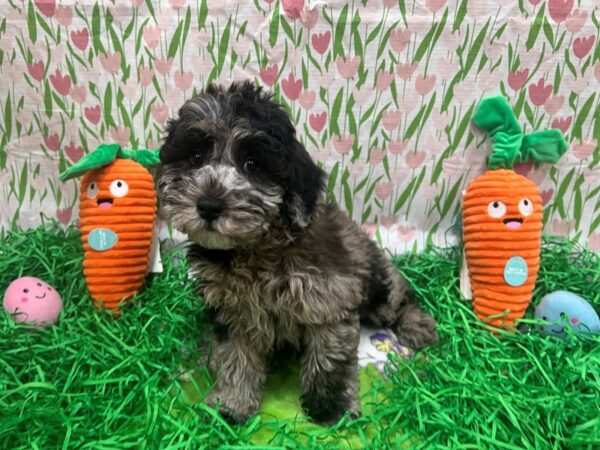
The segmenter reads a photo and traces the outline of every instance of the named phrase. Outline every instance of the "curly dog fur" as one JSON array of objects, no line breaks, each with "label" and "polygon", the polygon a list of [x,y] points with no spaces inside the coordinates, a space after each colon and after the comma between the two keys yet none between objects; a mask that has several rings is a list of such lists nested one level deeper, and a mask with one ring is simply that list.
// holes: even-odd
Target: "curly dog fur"
[{"label": "curly dog fur", "polygon": [[435,321],[411,302],[406,282],[368,236],[339,209],[325,201],[325,174],[313,161],[297,137],[289,117],[271,96],[249,82],[230,85],[228,89],[212,85],[182,106],[177,117],[169,122],[164,144],[161,149],[158,188],[162,215],[179,230],[187,234],[192,242],[188,256],[213,325],[211,368],[216,376],[216,387],[206,400],[212,405],[219,404],[223,415],[233,422],[241,422],[253,415],[259,407],[269,359],[280,349],[290,346],[300,352],[302,405],[313,420],[325,424],[335,423],[347,412],[354,417],[359,414],[357,349],[361,322],[393,328],[404,345],[419,348],[436,341]]}]

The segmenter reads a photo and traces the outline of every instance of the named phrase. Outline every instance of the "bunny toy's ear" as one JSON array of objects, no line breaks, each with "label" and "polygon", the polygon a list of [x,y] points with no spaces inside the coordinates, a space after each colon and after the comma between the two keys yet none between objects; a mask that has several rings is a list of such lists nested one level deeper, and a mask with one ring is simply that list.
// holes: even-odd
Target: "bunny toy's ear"
[{"label": "bunny toy's ear", "polygon": [[59,179],[64,182],[69,179],[82,176],[87,172],[107,165],[118,158],[129,159],[136,161],[146,168],[160,164],[158,153],[159,149],[152,150],[144,149],[139,149],[135,150],[129,149],[124,149],[118,144],[100,144],[96,150],[83,157],[78,162],[61,173]]}]

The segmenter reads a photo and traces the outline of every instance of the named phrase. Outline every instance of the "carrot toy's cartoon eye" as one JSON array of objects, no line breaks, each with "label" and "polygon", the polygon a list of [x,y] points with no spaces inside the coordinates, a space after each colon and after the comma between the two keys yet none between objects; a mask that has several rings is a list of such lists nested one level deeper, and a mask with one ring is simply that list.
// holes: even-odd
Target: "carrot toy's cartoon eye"
[{"label": "carrot toy's cartoon eye", "polygon": [[493,201],[488,204],[488,213],[490,217],[495,218],[499,218],[505,215],[506,211],[506,206],[504,202],[497,200]]},{"label": "carrot toy's cartoon eye", "polygon": [[519,203],[519,210],[523,216],[528,216],[532,214],[534,209],[533,204],[531,200],[527,198],[523,198]]},{"label": "carrot toy's cartoon eye", "polygon": [[99,190],[98,184],[95,182],[90,182],[87,188],[87,194],[88,198],[92,199],[96,198],[97,194],[98,194]]},{"label": "carrot toy's cartoon eye", "polygon": [[128,184],[124,181],[119,179],[113,181],[110,186],[110,191],[113,196],[118,198],[123,197],[127,194],[128,190]]}]

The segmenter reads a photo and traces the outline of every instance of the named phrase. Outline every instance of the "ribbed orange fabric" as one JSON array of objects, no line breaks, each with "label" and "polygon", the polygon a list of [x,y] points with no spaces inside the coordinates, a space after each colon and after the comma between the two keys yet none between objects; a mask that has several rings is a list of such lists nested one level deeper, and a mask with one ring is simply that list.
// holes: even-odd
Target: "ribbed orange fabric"
[{"label": "ribbed orange fabric", "polygon": [[[542,204],[540,192],[533,182],[511,170],[500,169],[488,171],[471,182],[466,191],[463,201],[463,224],[464,246],[472,289],[474,310],[481,319],[496,327],[513,326],[515,320],[522,317],[530,302],[539,269],[542,226]],[[527,275],[519,286],[511,286],[505,279],[505,268],[511,257],[521,257],[526,261]],[[506,212],[500,217],[494,218],[488,212],[488,204],[501,201],[506,207]],[[533,206],[531,213],[525,216],[519,209],[519,202],[528,199]],[[504,221],[509,219],[524,220],[518,228],[510,228]],[[501,314],[508,310],[508,314],[501,318],[491,318],[488,316]]]},{"label": "ribbed orange fabric", "polygon": [[[91,295],[96,306],[113,310],[117,315],[119,303],[135,294],[144,281],[152,238],[152,232],[156,215],[156,194],[152,176],[146,168],[134,161],[126,159],[117,159],[108,165],[86,173],[81,183],[80,226],[84,249],[84,275]],[[117,235],[118,240],[112,248],[100,251],[92,249],[88,240],[91,231],[100,228],[109,229]],[[115,180],[124,180],[128,186],[128,191],[123,197],[117,197],[110,192],[110,185]],[[93,198],[88,197],[88,186],[93,182],[97,184],[98,192]],[[112,199],[112,205],[107,209],[99,208],[98,199]]]}]

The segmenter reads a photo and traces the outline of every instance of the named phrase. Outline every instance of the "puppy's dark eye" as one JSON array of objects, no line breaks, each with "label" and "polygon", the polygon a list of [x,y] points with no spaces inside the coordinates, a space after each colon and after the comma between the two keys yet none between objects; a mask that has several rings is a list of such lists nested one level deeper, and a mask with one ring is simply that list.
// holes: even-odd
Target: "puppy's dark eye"
[{"label": "puppy's dark eye", "polygon": [[248,172],[254,172],[258,171],[259,167],[259,166],[256,160],[252,159],[249,159],[245,161],[244,166],[244,170],[246,170]]},{"label": "puppy's dark eye", "polygon": [[202,163],[202,154],[199,152],[195,152],[191,154],[190,160],[191,164],[196,167],[201,165]]}]

